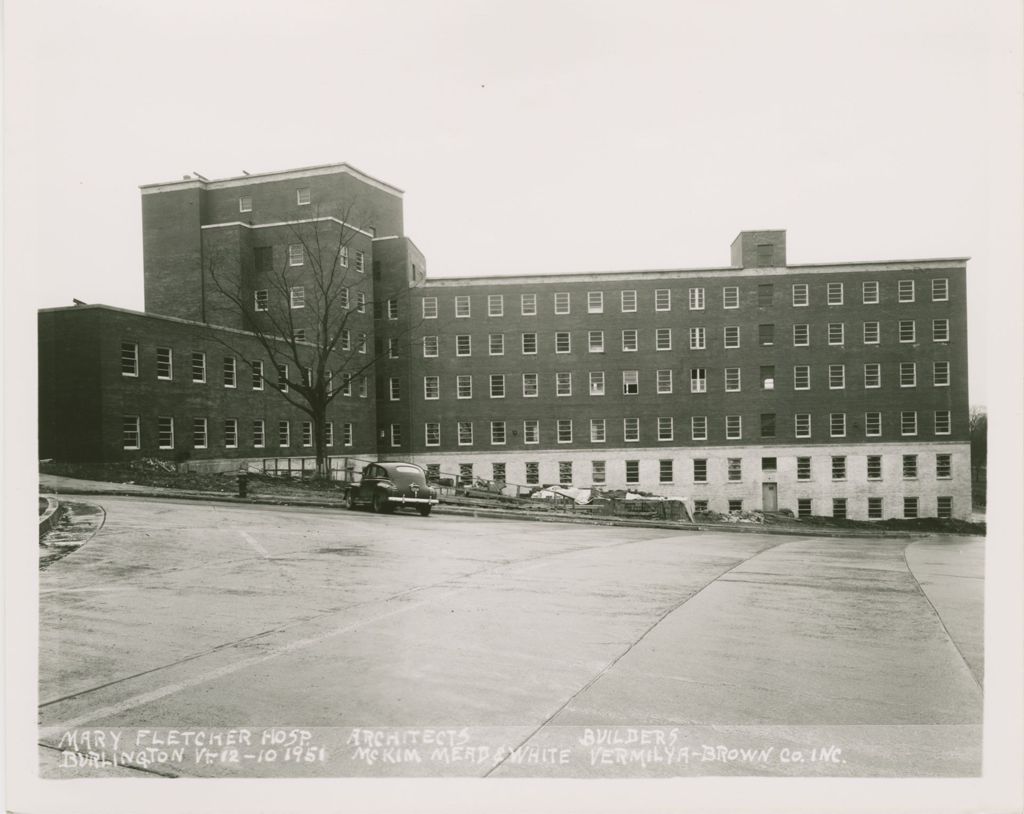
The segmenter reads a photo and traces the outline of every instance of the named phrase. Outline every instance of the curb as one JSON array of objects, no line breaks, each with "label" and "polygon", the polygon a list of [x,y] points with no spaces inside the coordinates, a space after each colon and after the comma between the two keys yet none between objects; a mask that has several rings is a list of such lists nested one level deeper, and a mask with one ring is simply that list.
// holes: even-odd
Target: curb
[{"label": "curb", "polygon": [[39,519],[39,536],[40,540],[46,535],[59,520],[61,516],[64,512],[64,508],[57,499],[48,496],[44,496],[47,501],[47,509]]}]

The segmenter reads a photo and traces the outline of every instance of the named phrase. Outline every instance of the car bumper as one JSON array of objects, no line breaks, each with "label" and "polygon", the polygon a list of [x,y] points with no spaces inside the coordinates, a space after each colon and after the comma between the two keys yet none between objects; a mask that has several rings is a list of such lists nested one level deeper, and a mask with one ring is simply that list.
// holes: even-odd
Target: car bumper
[{"label": "car bumper", "polygon": [[434,498],[421,498],[398,496],[389,496],[387,500],[391,503],[395,503],[403,505],[407,504],[414,505],[435,505],[440,502]]}]

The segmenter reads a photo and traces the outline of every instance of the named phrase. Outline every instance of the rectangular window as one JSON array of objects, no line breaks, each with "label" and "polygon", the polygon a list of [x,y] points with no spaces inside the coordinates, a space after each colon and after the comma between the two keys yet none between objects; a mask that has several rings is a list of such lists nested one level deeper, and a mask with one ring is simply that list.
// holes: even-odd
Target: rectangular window
[{"label": "rectangular window", "polygon": [[622,312],[637,312],[637,292],[634,290],[624,290],[620,292],[620,307]]},{"label": "rectangular window", "polygon": [[264,390],[263,362],[258,360],[254,360],[250,362],[251,370],[251,386],[253,390]]},{"label": "rectangular window", "polygon": [[914,320],[901,320],[898,324],[898,329],[899,341],[902,343],[912,343],[916,341],[916,324]]},{"label": "rectangular window", "polygon": [[359,332],[357,339],[357,351],[361,354],[365,354],[367,349],[367,335],[363,332]]},{"label": "rectangular window", "polygon": [[707,390],[707,373],[705,368],[695,368],[690,370],[690,375],[691,393],[705,393]]},{"label": "rectangular window", "polygon": [[604,353],[604,331],[597,331],[589,331],[588,336],[588,344],[589,352],[594,353]]},{"label": "rectangular window", "polygon": [[344,286],[339,289],[338,305],[344,310],[349,310],[351,307],[351,291],[349,287]]},{"label": "rectangular window", "polygon": [[735,286],[727,286],[722,288],[723,304],[723,309],[735,309],[739,308],[739,288]]},{"label": "rectangular window", "polygon": [[471,315],[471,304],[469,296],[455,296],[455,318],[469,318]]},{"label": "rectangular window", "polygon": [[439,352],[439,342],[437,336],[423,336],[423,356],[426,358],[433,358],[438,356]]},{"label": "rectangular window", "polygon": [[[672,333],[671,328],[658,328],[656,331],[656,341],[655,345],[657,351],[670,351],[672,348]],[[698,330],[704,331],[704,328]]]},{"label": "rectangular window", "polygon": [[900,387],[916,387],[916,362],[900,362]]},{"label": "rectangular window", "polygon": [[592,482],[595,484],[604,484],[606,481],[606,461],[592,461]]},{"label": "rectangular window", "polygon": [[774,285],[771,283],[765,283],[757,285],[757,301],[759,307],[768,307],[773,304],[774,290]]},{"label": "rectangular window", "polygon": [[638,331],[633,329],[622,330],[622,350],[625,352],[633,352],[638,350]]},{"label": "rectangular window", "polygon": [[227,388],[235,388],[237,384],[237,372],[236,361],[234,357],[224,357],[223,362],[223,385]]},{"label": "rectangular window", "polygon": [[437,297],[424,297],[422,301],[422,317],[425,319],[436,319],[438,316],[438,302]]},{"label": "rectangular window", "polygon": [[499,483],[505,483],[507,479],[506,463],[502,462],[494,462],[492,465],[492,480]]},{"label": "rectangular window", "polygon": [[206,354],[203,352],[192,352],[192,381],[195,383],[206,383]]},{"label": "rectangular window", "polygon": [[951,412],[948,410],[940,410],[934,412],[934,433],[937,435],[949,435],[951,432]]},{"label": "rectangular window", "polygon": [[881,367],[879,363],[868,363],[864,365],[864,386],[867,390],[881,387]]},{"label": "rectangular window", "polygon": [[761,388],[765,390],[773,390],[775,383],[775,367],[772,365],[762,365],[760,368],[760,376]]},{"label": "rectangular window", "polygon": [[265,424],[263,419],[256,419],[252,421],[252,436],[254,448],[263,448],[265,445]]},{"label": "rectangular window", "polygon": [[742,499],[730,499],[727,501],[728,511],[730,513],[740,513],[744,510],[742,509],[743,503]]},{"label": "rectangular window", "polygon": [[347,268],[349,264],[349,249],[347,245],[344,245],[339,248],[338,259],[338,265],[342,268]]},{"label": "rectangular window", "polygon": [[689,310],[704,310],[705,306],[705,289],[702,287],[689,288]]},{"label": "rectangular window", "polygon": [[288,244],[288,263],[290,267],[295,267],[304,265],[304,246],[301,244]]},{"label": "rectangular window", "polygon": [[905,519],[918,519],[919,502],[917,497],[904,497],[903,503],[904,505],[903,515]]},{"label": "rectangular window", "polygon": [[944,386],[949,386],[950,382],[950,363],[947,361],[935,361],[933,364],[933,386],[937,387]]},{"label": "rectangular window", "polygon": [[539,462],[525,462],[525,473],[526,483],[529,485],[534,485],[539,484]]},{"label": "rectangular window", "polygon": [[830,437],[836,438],[841,437],[845,437],[846,433],[846,413],[830,413]]},{"label": "rectangular window", "polygon": [[949,319],[934,319],[932,323],[933,342],[944,343],[949,341]]},{"label": "rectangular window", "polygon": [[673,371],[670,369],[660,369],[656,371],[656,389],[658,394],[671,394],[673,391]]},{"label": "rectangular window", "polygon": [[603,313],[603,291],[592,292],[587,293],[587,303],[588,313],[595,314]]},{"label": "rectangular window", "polygon": [[726,438],[730,440],[736,440],[742,438],[742,417],[738,415],[727,415],[725,418],[726,432]]},{"label": "rectangular window", "polygon": [[774,344],[774,324],[760,324],[758,328],[759,344],[763,346],[770,346]]},{"label": "rectangular window", "polygon": [[324,426],[324,441],[326,447],[334,447],[334,426],[333,422],[326,422]]},{"label": "rectangular window", "polygon": [[845,340],[845,323],[828,323],[828,345],[843,345]]},{"label": "rectangular window", "polygon": [[593,371],[589,373],[590,389],[590,396],[605,396],[605,376],[603,371]]},{"label": "rectangular window", "polygon": [[458,445],[463,446],[473,445],[473,425],[471,421],[459,421],[457,424],[457,431]]},{"label": "rectangular window", "polygon": [[730,392],[739,392],[741,389],[741,369],[738,367],[728,367],[724,369],[725,383],[725,391]]},{"label": "rectangular window", "polygon": [[456,356],[471,356],[471,335],[456,335]]},{"label": "rectangular window", "polygon": [[867,455],[867,480],[882,480],[882,455]]},{"label": "rectangular window", "polygon": [[304,286],[294,286],[289,289],[290,301],[290,307],[293,309],[300,309],[305,307],[305,291]]},{"label": "rectangular window", "polygon": [[490,392],[490,398],[505,398],[505,378],[504,374],[491,374],[489,378]]},{"label": "rectangular window", "polygon": [[556,372],[556,396],[563,397],[567,397],[572,395],[572,383],[571,372]]},{"label": "rectangular window", "polygon": [[810,366],[806,365],[799,365],[793,367],[793,385],[795,390],[806,390],[810,389]]},{"label": "rectangular window", "polygon": [[702,350],[706,348],[706,330],[702,327],[694,327],[689,329],[689,345],[691,350]]},{"label": "rectangular window", "polygon": [[809,346],[809,326],[806,324],[793,324],[793,347]]},{"label": "rectangular window", "polygon": [[533,398],[538,397],[539,391],[538,373],[522,373],[522,397]]},{"label": "rectangular window", "polygon": [[940,519],[951,519],[953,516],[953,498],[950,496],[937,496],[937,517]]},{"label": "rectangular window", "polygon": [[829,365],[829,389],[845,389],[845,365],[840,364],[838,365]]},{"label": "rectangular window", "polygon": [[172,359],[173,355],[172,349],[164,347],[158,347],[156,350],[156,374],[158,379],[165,380],[171,380],[173,371]]},{"label": "rectangular window", "polygon": [[772,413],[768,414],[760,414],[761,432],[761,438],[772,438],[776,436],[776,414]]},{"label": "rectangular window", "polygon": [[590,441],[593,443],[604,443],[606,440],[606,423],[605,419],[590,419]]},{"label": "rectangular window", "polygon": [[489,355],[494,356],[504,355],[504,334],[500,333],[489,334]]},{"label": "rectangular window", "polygon": [[708,428],[708,421],[707,416],[691,416],[691,437],[693,441],[703,440],[707,440]]},{"label": "rectangular window", "polygon": [[628,484],[636,484],[640,482],[639,461],[635,460],[625,460],[625,482]]},{"label": "rectangular window", "polygon": [[308,421],[303,421],[301,424],[301,445],[304,447],[311,447],[313,444],[313,435],[312,422]]},{"label": "rectangular window", "polygon": [[878,437],[882,435],[881,412],[865,412],[865,435],[868,437]]},{"label": "rectangular window", "polygon": [[840,282],[827,283],[827,301],[828,305],[842,305],[844,301],[844,284]]},{"label": "rectangular window", "polygon": [[837,481],[846,480],[846,456],[831,456],[831,462],[832,480]]},{"label": "rectangular window", "polygon": [[539,420],[534,419],[532,420],[524,420],[523,425],[523,435],[525,444],[535,444],[539,443]]},{"label": "rectangular window", "polygon": [[725,348],[740,348],[740,326],[725,326],[723,329],[723,343]]},{"label": "rectangular window", "polygon": [[762,471],[767,472],[777,472],[777,457],[762,457],[761,464]]},{"label": "rectangular window", "polygon": [[903,303],[912,303],[915,299],[915,280],[900,280],[898,283],[898,302]]},{"label": "rectangular window", "polygon": [[298,206],[310,205],[311,199],[310,188],[300,188],[296,189],[296,202]]},{"label": "rectangular window", "polygon": [[556,292],[554,295],[554,313],[557,315],[565,315],[570,313],[570,292]]},{"label": "rectangular window", "polygon": [[557,443],[572,443],[572,419],[557,419]]},{"label": "rectangular window", "polygon": [[916,411],[903,411],[901,414],[901,435],[906,436],[917,436],[917,415]]},{"label": "rectangular window", "polygon": [[278,447],[286,447],[290,446],[290,423],[286,420],[279,420],[278,431]]},{"label": "rectangular window", "polygon": [[488,297],[488,317],[499,317],[503,316],[503,295],[499,294],[490,294]]},{"label": "rectangular window", "polygon": [[425,446],[432,447],[440,446],[441,440],[440,422],[427,422],[424,427],[425,439]]},{"label": "rectangular window", "polygon": [[635,370],[626,370],[622,372],[623,395],[634,395],[638,394],[638,380],[639,372]]},{"label": "rectangular window", "polygon": [[693,469],[693,481],[696,483],[707,483],[707,459],[693,459],[692,463]]},{"label": "rectangular window", "polygon": [[265,312],[269,310],[269,293],[268,289],[254,290],[254,310],[257,312]]},{"label": "rectangular window", "polygon": [[390,426],[390,447],[400,447],[402,443],[401,425],[393,422]]},{"label": "rectangular window", "polygon": [[343,446],[349,447],[353,445],[354,432],[352,423],[346,423],[348,422],[342,424],[342,430]]},{"label": "rectangular window", "polygon": [[833,498],[833,508],[832,515],[834,518],[843,519],[847,517],[847,498]]},{"label": "rectangular window", "polygon": [[931,282],[931,291],[932,301],[948,301],[949,297],[949,286],[947,278],[934,278]]},{"label": "rectangular window", "polygon": [[536,315],[537,311],[537,307],[536,294],[521,294],[521,315],[526,316]]},{"label": "rectangular window", "polygon": [[388,298],[386,301],[387,320],[393,321],[397,320],[399,316],[399,310],[397,298]]},{"label": "rectangular window", "polygon": [[433,376],[425,376],[423,380],[424,386],[424,399],[429,400],[437,400],[440,396],[439,377],[435,375]]},{"label": "rectangular window", "polygon": [[239,213],[246,213],[252,211],[252,200],[251,196],[239,196]]},{"label": "rectangular window", "polygon": [[952,477],[952,455],[947,453],[940,453],[936,455],[936,477],[940,479],[948,479]]},{"label": "rectangular window", "polygon": [[883,499],[880,497],[869,497],[867,500],[867,513],[868,519],[882,519],[883,515]]},{"label": "rectangular window", "polygon": [[694,514],[707,513],[709,501],[706,499],[695,499],[693,503],[694,507]]},{"label": "rectangular window", "polygon": [[536,333],[523,333],[521,342],[522,346],[522,353],[527,355],[536,354],[538,345]]},{"label": "rectangular window", "polygon": [[812,466],[810,457],[797,457],[796,461],[797,467],[797,481],[809,481],[812,477]]},{"label": "rectangular window", "polygon": [[358,273],[365,273],[365,256],[363,252],[357,250],[355,253],[355,271]]},{"label": "rectangular window", "polygon": [[569,332],[555,332],[555,352],[560,354],[571,353],[571,336]]},{"label": "rectangular window", "polygon": [[674,438],[674,419],[671,417],[658,417],[657,421],[658,433],[658,441],[672,441]]},{"label": "rectangular window", "polygon": [[456,377],[457,389],[457,399],[467,399],[472,398],[472,375],[459,375]]},{"label": "rectangular window", "polygon": [[809,286],[806,284],[793,284],[792,289],[792,305],[795,307],[803,307],[809,305]]},{"label": "rectangular window", "polygon": [[742,460],[739,458],[727,458],[727,481],[742,481]]},{"label": "rectangular window", "polygon": [[879,322],[863,322],[863,340],[864,344],[878,344],[880,340],[880,326]]},{"label": "rectangular window", "polygon": [[573,467],[571,461],[560,461],[558,465],[559,467],[559,481],[560,485],[572,485],[573,477],[572,471]]},{"label": "rectangular window", "polygon": [[293,333],[293,339],[297,342],[306,342],[306,329],[296,329]]},{"label": "rectangular window", "polygon": [[287,364],[279,364],[277,367],[278,380],[277,378],[277,388],[282,392],[288,392],[289,387],[288,382],[289,368]]},{"label": "rectangular window", "polygon": [[474,480],[473,467],[473,463],[459,463],[459,484],[466,485],[472,484]]},{"label": "rectangular window", "polygon": [[670,289],[656,289],[655,294],[655,311],[671,311],[671,293]]},{"label": "rectangular window", "polygon": [[876,281],[868,281],[862,283],[862,300],[864,304],[877,304],[879,301],[879,283]]},{"label": "rectangular window", "polygon": [[140,416],[122,416],[122,448],[125,450],[136,450],[140,448]]},{"label": "rectangular window", "polygon": [[798,518],[810,518],[812,515],[812,500],[809,498],[798,498],[797,502],[798,506],[798,510],[797,514]]},{"label": "rectangular window", "polygon": [[796,438],[807,438],[811,437],[811,415],[808,413],[796,413],[794,416],[794,434]]},{"label": "rectangular window", "polygon": [[490,425],[491,445],[504,445],[506,442],[506,423],[503,421],[491,421]]}]

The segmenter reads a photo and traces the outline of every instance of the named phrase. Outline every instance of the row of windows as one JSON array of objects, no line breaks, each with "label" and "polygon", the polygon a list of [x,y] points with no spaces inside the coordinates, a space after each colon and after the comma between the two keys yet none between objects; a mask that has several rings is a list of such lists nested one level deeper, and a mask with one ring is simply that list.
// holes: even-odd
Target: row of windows
[{"label": "row of windows", "polygon": [[[272,272],[274,268],[273,246],[254,247],[254,267],[258,273]],[[289,268],[305,266],[306,262],[306,246],[301,243],[287,244],[287,264]],[[350,252],[347,244],[339,247],[335,262],[339,268],[349,268],[350,262]],[[365,273],[365,253],[357,249],[354,253],[354,270],[358,273]]]},{"label": "row of windows", "polygon": [[[846,284],[842,282],[829,282],[824,287],[823,303],[831,306],[844,305],[846,298]],[[812,305],[811,286],[807,283],[796,283],[791,285],[790,302],[795,307],[806,307]],[[896,301],[900,303],[914,303],[917,297],[917,280],[897,280]],[[880,304],[882,287],[880,281],[865,281],[860,286],[862,304]],[[690,287],[687,291],[686,301],[688,310],[706,310],[706,287]],[[588,291],[584,299],[587,314],[605,313],[605,291]],[[931,278],[930,283],[931,302],[949,301],[949,278]],[[620,313],[638,312],[638,294],[636,290],[621,290],[617,299]],[[488,317],[501,317],[505,315],[505,294],[487,294],[486,299],[486,312]],[[554,292],[553,297],[553,310],[555,315],[569,315],[572,311],[572,292]],[[653,308],[657,313],[672,310],[672,289],[664,288],[654,290]],[[721,291],[723,309],[735,309],[740,307],[740,286],[724,286]],[[537,293],[527,293],[519,296],[519,316],[532,316],[538,313]],[[457,295],[454,299],[454,317],[459,318],[470,318],[472,314],[472,295]],[[775,301],[775,283],[757,284],[757,305],[764,307],[773,305]],[[422,314],[425,319],[439,318],[438,297],[430,296],[422,299]]]},{"label": "row of windows", "polygon": [[[891,364],[898,367],[898,381],[901,388],[912,388],[918,386],[918,362],[899,362]],[[508,393],[507,380],[514,378],[513,374],[487,374],[487,395],[491,398],[505,398]],[[557,398],[573,396],[574,373],[570,371],[554,372],[554,393]],[[811,365],[793,365],[792,390],[810,390],[812,386]],[[882,365],[878,363],[863,364],[863,386],[867,389],[882,388]],[[948,387],[950,383],[950,363],[946,361],[931,362],[932,387]],[[725,367],[723,371],[724,392],[741,392],[743,367]],[[846,389],[847,384],[846,365],[828,365],[827,383],[830,390]],[[540,373],[521,373],[521,393],[524,398],[540,397]],[[473,399],[473,374],[460,374],[455,376],[454,396],[458,399]],[[690,393],[708,393],[708,368],[690,368]],[[657,394],[672,394],[674,390],[674,371],[670,369],[654,370]],[[623,370],[621,374],[623,395],[637,395],[640,391],[640,370]],[[442,392],[440,375],[423,376],[423,399],[440,400]],[[775,390],[777,382],[775,366],[761,365],[758,369],[758,385],[761,390]],[[606,375],[604,371],[589,371],[589,392],[591,396],[606,396]],[[401,400],[402,378],[392,376],[388,381],[388,398],[393,401]]]},{"label": "row of windows", "polygon": [[[915,343],[919,340],[916,320],[900,320],[894,336],[900,344]],[[686,330],[689,350],[706,350],[708,346],[708,330],[704,327],[692,327]],[[826,331],[827,344],[831,346],[844,346],[848,343],[845,323],[828,323]],[[654,328],[653,347],[656,351],[671,351],[673,347],[673,328]],[[620,335],[620,347],[622,352],[638,352],[640,348],[640,331],[636,329],[623,329]],[[932,341],[938,343],[950,343],[950,327],[948,318],[931,320]],[[586,346],[589,353],[604,353],[606,349],[605,330],[589,330],[586,336]],[[555,354],[567,354],[572,352],[572,333],[568,331],[554,332],[552,348]],[[881,327],[879,322],[865,322],[862,327],[863,345],[881,345]],[[722,330],[722,348],[741,348],[741,326],[725,326]],[[487,339],[487,353],[492,356],[504,355],[506,351],[506,335],[502,333],[489,333]],[[811,345],[809,324],[793,324],[792,347],[806,347]],[[537,333],[527,332],[520,335],[521,354],[536,355],[540,346]],[[773,346],[776,341],[775,324],[758,325],[757,344],[761,346]],[[455,339],[455,356],[472,356],[472,334],[456,334]],[[440,348],[439,336],[424,336],[422,341],[424,357],[438,357]]]},{"label": "row of windows", "polygon": [[[641,441],[641,421],[639,417],[621,418],[621,434],[612,440],[608,431],[610,420],[603,418],[589,418],[589,442],[594,443],[618,442],[637,443]],[[518,427],[510,428],[510,421],[492,420],[487,423],[490,445],[503,445],[509,442],[510,434],[514,437],[519,434]],[[723,431],[725,440],[740,440],[744,438],[743,415],[726,415],[717,423],[716,434]],[[847,438],[850,427],[847,413],[829,413],[827,420],[828,433],[830,438]],[[709,416],[691,416],[689,423],[689,441],[709,441]],[[674,416],[655,417],[657,441],[670,442],[676,440],[676,422]],[[475,421],[461,420],[455,422],[455,437],[458,446],[472,446],[475,442]],[[903,411],[899,413],[900,436],[911,437],[918,435],[919,427],[917,411]],[[560,444],[574,443],[574,421],[570,419],[554,419],[555,441]],[[880,437],[882,433],[882,412],[868,412],[864,414],[862,428],[865,437]],[[539,419],[527,419],[522,422],[522,440],[524,444],[541,444],[541,423]],[[793,435],[797,438],[812,438],[812,414],[798,413],[793,416]],[[760,439],[776,438],[778,434],[778,416],[774,413],[759,414]],[[442,446],[442,426],[440,422],[426,422],[423,426],[425,446]],[[934,411],[932,428],[935,435],[949,435],[951,431],[951,411]],[[390,446],[402,446],[402,424],[390,424]]]},{"label": "row of windows", "polygon": [[[296,206],[307,206],[311,204],[311,190],[307,186],[295,189],[296,201]],[[251,195],[244,195],[239,197],[239,212],[244,213],[251,212],[253,208],[253,200]]]},{"label": "row of windows", "polygon": [[[362,292],[356,292],[355,297],[352,297],[350,288],[346,286],[338,289],[336,303],[338,307],[347,310],[354,307],[358,313],[366,313],[366,294]],[[288,303],[290,308],[295,310],[305,308],[307,300],[305,286],[301,285],[288,287]],[[268,312],[270,307],[270,289],[258,289],[253,291],[253,307],[255,312]],[[397,319],[397,314],[393,318]]]},{"label": "row of windows", "polygon": [[[276,437],[268,440],[268,428],[265,419],[254,419],[249,424],[248,446],[259,449],[269,446],[292,447],[292,423],[288,420],[278,420],[276,428]],[[122,446],[124,450],[137,450],[141,448],[142,434],[140,417],[136,415],[124,415],[122,419]],[[213,445],[208,418],[195,416],[191,421],[190,430],[191,447],[195,449],[208,449]],[[175,417],[163,416],[156,419],[155,435],[158,449],[175,449]],[[241,438],[239,421],[233,417],[222,420],[220,441],[223,449],[235,449],[246,444],[245,439]],[[299,446],[313,448],[313,426],[311,421],[301,421],[299,425]],[[351,446],[353,442],[353,424],[344,422],[341,426],[341,446]],[[329,447],[335,446],[334,422],[327,422],[324,427],[325,444]]]}]

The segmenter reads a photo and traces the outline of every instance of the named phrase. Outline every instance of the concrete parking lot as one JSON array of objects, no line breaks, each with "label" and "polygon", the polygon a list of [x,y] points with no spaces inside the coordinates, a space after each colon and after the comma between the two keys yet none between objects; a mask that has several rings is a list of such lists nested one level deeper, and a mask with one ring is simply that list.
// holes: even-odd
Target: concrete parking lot
[{"label": "concrete parking lot", "polygon": [[981,762],[983,539],[958,537],[827,539],[538,523],[468,518],[217,504],[127,497],[95,497],[108,516],[96,538],[40,574],[40,755],[42,776],[557,776],[590,777],[677,775],[974,776]]}]

